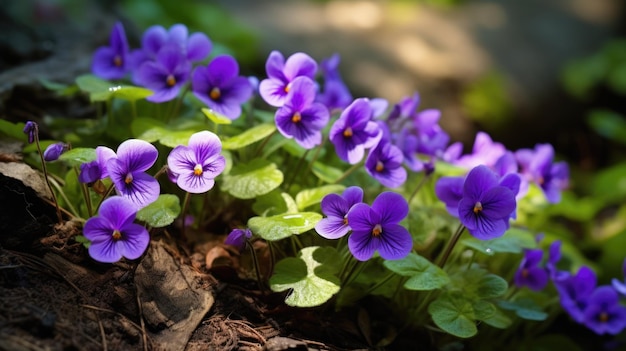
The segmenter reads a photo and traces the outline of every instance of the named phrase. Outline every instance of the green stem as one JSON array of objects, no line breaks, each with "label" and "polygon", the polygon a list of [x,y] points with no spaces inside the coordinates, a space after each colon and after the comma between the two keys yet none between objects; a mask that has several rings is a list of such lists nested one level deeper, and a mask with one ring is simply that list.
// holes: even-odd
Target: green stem
[{"label": "green stem", "polygon": [[186,192],[183,202],[183,206],[181,212],[181,236],[184,241],[187,241],[186,232],[185,219],[186,213],[190,200],[190,195],[192,195],[188,192]]},{"label": "green stem", "polygon": [[345,171],[343,175],[333,182],[334,184],[338,184],[339,183],[345,179],[352,173],[356,170],[360,168],[363,164],[363,162],[359,162],[355,164],[347,170]]},{"label": "green stem", "polygon": [[55,192],[49,180],[48,172],[47,171],[46,162],[44,159],[43,154],[41,150],[39,139],[39,134],[38,125],[35,123],[34,138],[41,162],[42,162],[42,168],[44,175],[45,180],[49,190],[50,190],[51,196],[56,209],[56,213],[58,218],[59,224],[63,220]]},{"label": "green stem", "polygon": [[[111,184],[101,198],[96,208],[96,211],[98,211],[101,205],[104,201],[112,192],[114,188],[114,184]],[[89,199],[88,203],[88,207],[91,207],[91,202]]]},{"label": "green stem", "polygon": [[133,118],[134,119],[132,120],[137,119],[137,113],[136,100],[132,100],[131,102],[131,106]]},{"label": "green stem", "polygon": [[263,149],[267,144],[272,137],[277,133],[277,130],[274,130],[271,134],[266,137],[256,150],[254,154],[254,157],[258,157],[261,153]]},{"label": "green stem", "polygon": [[189,84],[186,84],[184,87],[182,92],[180,96],[176,101],[174,108],[173,107],[172,117],[177,117],[175,116],[179,113],[182,102],[185,96],[189,89]]},{"label": "green stem", "polygon": [[246,238],[246,245],[249,249],[253,259],[253,263],[259,289],[261,292],[265,292],[265,290],[262,283],[262,276],[260,270],[260,268],[257,255],[253,246],[250,240]]},{"label": "green stem", "polygon": [[299,159],[295,167],[293,169],[292,167],[292,172],[291,176],[289,180],[285,185],[285,189],[287,192],[298,174],[301,166],[307,155],[310,150],[306,150],[303,154]]},{"label": "green stem", "polygon": [[390,272],[387,276],[368,289],[365,294],[366,295],[368,295],[380,287],[384,285],[392,279],[395,275],[393,272]]},{"label": "green stem", "polygon": [[424,174],[420,181],[410,196],[407,202],[410,204],[413,199],[426,182],[430,177],[430,175]]},{"label": "green stem", "polygon": [[59,192],[60,195],[63,199],[67,205],[72,215],[72,217],[80,217],[80,215],[69,200],[66,195],[62,190],[62,188],[60,184],[53,178],[51,178],[50,181]]},{"label": "green stem", "polygon": [[464,224],[460,224],[459,226],[448,243],[448,244],[438,264],[440,266],[439,267],[443,268],[451,253],[454,247],[458,241],[465,228]]}]

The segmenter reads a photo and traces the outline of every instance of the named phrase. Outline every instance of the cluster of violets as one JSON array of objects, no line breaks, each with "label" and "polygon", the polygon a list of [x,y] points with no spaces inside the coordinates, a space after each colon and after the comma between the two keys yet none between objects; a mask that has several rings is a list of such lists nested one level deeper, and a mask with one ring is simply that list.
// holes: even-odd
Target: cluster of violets
[{"label": "cluster of violets", "polygon": [[[95,75],[110,80],[129,78],[134,82],[155,92],[147,100],[156,103],[169,101],[188,91],[212,110],[232,120],[239,118],[243,104],[249,101],[255,92],[275,111],[275,124],[280,134],[308,150],[325,143],[323,131],[328,130],[327,140],[332,144],[339,159],[351,165],[362,163],[366,172],[386,188],[397,188],[404,184],[410,171],[432,174],[437,161],[443,161],[466,170],[466,174],[458,177],[441,177],[436,181],[435,192],[446,208],[476,239],[487,240],[502,236],[516,217],[517,201],[525,195],[531,182],[539,186],[550,203],[559,203],[562,191],[568,187],[569,171],[566,162],[556,162],[553,147],[548,144],[537,144],[534,149],[508,150],[485,133],[478,132],[471,153],[464,155],[461,143],[450,143],[450,137],[439,125],[440,111],[435,109],[419,110],[420,96],[416,93],[391,106],[385,99],[353,98],[339,73],[340,56],[334,55],[318,63],[306,53],[296,53],[286,58],[278,51],[271,51],[265,65],[267,78],[240,76],[238,62],[228,54],[209,58],[213,43],[202,33],[189,33],[184,25],[178,24],[166,29],[161,26],[150,27],[142,36],[140,48],[130,50],[122,23],[116,23],[111,34],[109,45],[100,48],[94,53],[92,70]],[[122,258],[135,259],[142,255],[149,243],[148,231],[134,221],[137,211],[156,200],[160,193],[159,181],[147,173],[158,159],[158,150],[146,141],[131,139],[121,143],[115,151],[105,146],[96,147],[96,160],[81,165],[79,181],[90,185],[109,177],[117,196],[108,197],[100,206],[98,215],[87,220],[83,234],[92,242],[88,252],[96,261],[114,262]],[[402,259],[411,252],[413,245],[411,234],[400,223],[409,213],[409,203],[399,194],[385,190],[369,205],[363,201],[363,189],[353,185],[340,194],[329,194],[320,202],[324,216],[314,227],[318,234],[326,239],[339,239],[347,235],[348,249],[358,261],[367,261],[377,253],[384,259]],[[619,294],[626,295],[626,283],[615,281],[613,285],[596,287],[595,273],[584,266],[575,276],[555,268],[560,256],[560,243],[556,242],[550,248],[547,262],[542,262],[543,252],[539,249],[528,249],[514,278],[517,285],[540,291],[552,279],[560,295],[563,307],[577,321],[584,324],[597,333],[617,333],[626,327],[626,308],[619,304]],[[176,147],[168,154],[166,172],[169,179],[187,193],[203,193],[213,188],[215,178],[226,168],[219,137],[207,130],[192,135],[188,144]],[[249,229],[234,229],[225,241],[243,251],[246,242],[252,235]],[[63,143],[49,145],[44,155],[45,161],[54,161],[68,147]],[[33,128],[26,132],[31,143]]]},{"label": "cluster of violets", "polygon": [[575,321],[584,325],[597,334],[617,334],[626,329],[626,308],[620,300],[626,300],[626,260],[624,260],[623,267],[624,280],[613,279],[611,285],[602,285],[598,286],[596,273],[588,266],[581,266],[575,275],[568,271],[558,270],[557,265],[561,258],[561,242],[557,240],[551,243],[548,250],[547,259],[543,259],[544,253],[542,249],[526,249],[519,267],[514,276],[514,284],[519,287],[525,287],[537,291],[543,290],[551,280],[559,295],[561,306]]}]

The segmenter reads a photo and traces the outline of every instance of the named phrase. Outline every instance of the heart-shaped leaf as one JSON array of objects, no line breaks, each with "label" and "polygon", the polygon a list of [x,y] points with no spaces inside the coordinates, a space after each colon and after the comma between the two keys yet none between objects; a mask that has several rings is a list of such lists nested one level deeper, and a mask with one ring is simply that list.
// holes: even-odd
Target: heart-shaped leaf
[{"label": "heart-shaped leaf", "polygon": [[414,253],[410,253],[408,256],[400,260],[388,260],[383,263],[388,269],[400,275],[411,277],[404,284],[404,288],[411,290],[431,290],[441,288],[450,282],[447,273],[427,259]]},{"label": "heart-shaped leaf", "polygon": [[80,166],[81,164],[90,162],[96,159],[96,153],[95,149],[91,148],[75,148],[65,152],[60,155],[59,160],[65,161],[71,166]]},{"label": "heart-shaped leaf", "polygon": [[289,236],[303,233],[314,228],[315,224],[323,217],[319,213],[311,212],[300,212],[298,213],[289,213],[277,215],[269,217],[253,217],[248,220],[248,227],[256,234],[262,238],[269,241],[274,241],[289,237]]},{"label": "heart-shaped leaf", "polygon": [[245,199],[251,199],[261,195],[267,194],[279,186],[283,181],[283,173],[279,170],[275,164],[263,159],[254,159],[250,164],[240,164],[232,168],[231,172],[222,178],[222,189],[226,191],[236,198]]},{"label": "heart-shaped leaf", "polygon": [[311,307],[318,306],[326,302],[340,290],[340,280],[335,276],[336,266],[332,258],[337,256],[321,251],[333,250],[332,248],[306,247],[300,251],[297,258],[291,257],[286,258],[278,262],[275,267],[274,272],[269,281],[271,289],[276,292],[279,292],[291,289],[291,291],[287,296],[285,303],[290,306],[301,307]]},{"label": "heart-shaped leaf", "polygon": [[159,196],[157,200],[138,211],[137,215],[137,219],[145,222],[152,227],[164,227],[171,224],[177,218],[181,211],[181,208],[179,199],[176,195],[170,194],[163,194]]},{"label": "heart-shaped leaf", "polygon": [[299,210],[303,210],[310,206],[320,203],[325,196],[331,193],[338,193],[342,192],[345,188],[345,186],[336,184],[338,185],[331,184],[315,188],[303,190],[297,193],[295,199],[297,206]]},{"label": "heart-shaped leaf", "polygon": [[477,328],[475,322],[474,310],[471,303],[462,297],[450,294],[443,294],[429,304],[428,311],[437,326],[452,335],[462,338],[468,338],[477,334]]}]

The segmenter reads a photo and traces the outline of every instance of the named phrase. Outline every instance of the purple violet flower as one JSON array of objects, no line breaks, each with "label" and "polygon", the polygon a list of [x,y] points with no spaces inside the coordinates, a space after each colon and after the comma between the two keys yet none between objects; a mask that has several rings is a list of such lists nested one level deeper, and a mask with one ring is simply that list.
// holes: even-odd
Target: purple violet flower
[{"label": "purple violet flower", "polygon": [[345,189],[342,195],[334,194],[328,194],[322,199],[321,206],[322,211],[327,217],[323,218],[316,224],[315,229],[319,235],[327,239],[337,239],[346,235],[351,229],[347,217],[350,210],[355,204],[362,203],[363,197],[363,190],[359,187],[353,186]]},{"label": "purple violet flower", "polygon": [[43,154],[43,157],[46,162],[50,162],[58,160],[58,159],[62,153],[66,150],[67,146],[65,143],[61,142],[57,142],[57,143],[50,144],[45,150]]},{"label": "purple violet flower", "polygon": [[600,286],[590,295],[587,302],[587,306],[584,311],[583,320],[584,325],[599,335],[606,334],[616,335],[626,328],[626,308],[619,303],[619,296],[616,290],[611,286]]},{"label": "purple violet flower", "polygon": [[622,265],[623,275],[624,281],[621,281],[616,278],[612,278],[612,284],[615,289],[615,290],[621,294],[626,296],[626,259],[624,259],[623,266]]},{"label": "purple violet flower", "polygon": [[197,32],[188,35],[188,30],[186,26],[182,24],[174,24],[168,31],[163,26],[157,25],[148,28],[144,33],[141,40],[142,46],[140,49],[134,50],[130,53],[131,67],[135,69],[139,67],[142,63],[155,59],[159,51],[165,46],[171,45],[177,48],[183,55],[187,61],[194,62],[205,59],[209,54],[212,48],[212,44],[208,37],[203,33]]},{"label": "purple violet flower", "polygon": [[157,199],[160,193],[160,187],[158,181],[145,172],[156,162],[158,155],[158,151],[153,145],[145,141],[137,139],[129,139],[120,144],[117,150],[116,156],[109,159],[106,164],[106,168],[109,176],[115,186],[117,194],[127,199],[139,209],[144,207],[153,202]]},{"label": "purple violet flower", "polygon": [[458,212],[460,221],[474,237],[483,240],[493,239],[502,236],[509,227],[509,219],[516,208],[515,194],[509,187],[501,185],[497,175],[485,166],[481,165],[472,169],[467,176],[464,183],[463,196],[458,205]]},{"label": "purple violet flower", "polygon": [[119,261],[123,257],[130,259],[137,259],[143,254],[149,244],[150,238],[148,231],[141,225],[134,223],[137,209],[136,206],[126,199],[118,196],[113,196],[103,201],[99,210],[99,215],[91,218],[87,220],[83,228],[84,236],[92,242],[88,251],[93,259],[100,262],[111,263]]},{"label": "purple violet flower", "polygon": [[349,250],[358,261],[365,261],[370,259],[377,250],[383,259],[394,260],[403,258],[410,253],[413,243],[412,238],[408,230],[398,223],[407,216],[409,209],[408,203],[401,195],[391,192],[382,192],[374,201],[371,207],[364,203],[354,205],[347,216],[352,232],[348,239]]},{"label": "purple violet flower", "polygon": [[168,156],[167,162],[169,170],[176,175],[176,183],[182,189],[190,193],[204,193],[211,189],[215,183],[214,178],[218,176],[225,168],[225,158],[220,154],[222,146],[220,139],[214,133],[207,131],[202,131],[192,135],[189,140],[188,146],[180,145],[173,149]]},{"label": "purple violet flower", "polygon": [[314,81],[307,77],[301,76],[294,79],[291,83],[291,87],[286,99],[285,104],[276,111],[275,118],[277,128],[281,134],[287,138],[294,138],[299,145],[306,149],[310,149],[317,145],[321,144],[322,138],[322,130],[327,124],[330,117],[328,109],[321,103],[315,101],[316,87]]},{"label": "purple violet flower", "polygon": [[27,135],[28,139],[28,143],[31,144],[35,141],[35,137],[37,136],[38,132],[38,126],[36,122],[32,121],[27,121],[23,129],[23,133]]},{"label": "purple violet flower", "polygon": [[543,254],[543,250],[539,249],[526,249],[523,258],[518,269],[515,274],[514,279],[515,285],[519,287],[525,286],[534,291],[540,291],[547,285],[549,278],[547,270],[540,266]]},{"label": "purple violet flower", "polygon": [[489,167],[493,167],[499,158],[506,152],[506,148],[500,143],[494,142],[488,134],[483,132],[478,132],[476,135],[473,147],[472,153],[467,155],[463,155],[456,160],[454,164],[467,169],[471,169],[481,164]]},{"label": "purple violet flower", "polygon": [[252,234],[251,230],[247,228],[245,229],[240,229],[236,228],[231,231],[226,238],[224,242],[225,245],[229,245],[237,248],[240,253],[245,249],[247,240],[251,238]]},{"label": "purple violet flower", "polygon": [[105,79],[120,79],[124,77],[129,70],[128,55],[129,57],[129,47],[122,22],[117,22],[114,27],[110,35],[109,46],[104,46],[97,49],[93,57],[92,70],[95,75]]},{"label": "purple violet flower", "polygon": [[149,101],[157,103],[168,101],[174,99],[178,94],[183,85],[189,80],[191,69],[191,64],[175,45],[164,46],[158,53],[155,61],[148,61],[142,64],[137,70],[135,79],[137,83],[145,87],[154,91],[154,94],[146,98]]},{"label": "purple violet flower", "polygon": [[438,179],[435,185],[435,193],[440,200],[445,204],[448,213],[455,217],[459,217],[458,208],[459,203],[463,197],[463,190],[465,179],[464,175],[457,177],[442,177]]},{"label": "purple violet flower", "polygon": [[195,96],[214,111],[227,117],[232,120],[238,118],[241,114],[241,105],[251,97],[253,92],[252,87],[247,77],[239,76],[239,67],[237,61],[232,57],[228,55],[221,55],[214,58],[207,67],[197,67],[194,71],[192,77],[192,89]]},{"label": "purple violet flower", "polygon": [[341,115],[335,122],[330,129],[329,138],[335,146],[336,152],[339,158],[351,164],[355,164],[362,160],[366,149],[373,147],[378,143],[382,136],[382,132],[378,124],[371,120],[372,116],[372,110],[368,98],[360,98],[355,100],[343,111]]},{"label": "purple violet flower", "polygon": [[108,160],[116,157],[115,152],[111,149],[107,147],[103,146],[98,146],[96,149],[96,160],[87,163],[81,164],[78,179],[81,183],[92,183],[98,180],[108,177],[107,164]]},{"label": "purple violet flower", "polygon": [[537,144],[534,150],[528,149],[520,149],[515,154],[517,160],[521,167],[521,172],[529,181],[533,181],[539,185],[550,203],[559,203],[561,196],[561,192],[567,188],[569,183],[569,168],[566,162],[553,162],[554,156],[554,150],[551,144]]},{"label": "purple violet flower", "polygon": [[588,304],[589,297],[596,288],[597,278],[593,270],[586,266],[581,266],[576,275],[572,275],[568,273],[559,274],[557,279],[552,280],[559,294],[561,306],[567,311],[574,320],[582,324],[585,319],[584,312]]},{"label": "purple violet flower", "polygon": [[330,110],[343,109],[349,105],[353,100],[352,96],[348,88],[343,81],[339,72],[338,68],[340,61],[340,55],[336,53],[328,58],[322,60],[320,66],[324,80],[323,88],[323,92],[317,96],[317,101],[321,102]]},{"label": "purple violet flower", "polygon": [[260,95],[268,104],[276,107],[280,107],[284,104],[291,86],[290,84],[296,77],[303,76],[314,79],[317,69],[317,63],[308,55],[300,52],[292,55],[285,61],[284,57],[279,51],[272,51],[269,56],[266,63],[266,71],[268,78],[264,79],[260,82],[259,89]]},{"label": "purple violet flower", "polygon": [[402,164],[404,157],[402,152],[399,148],[391,144],[387,139],[382,139],[377,146],[370,150],[365,163],[365,168],[368,174],[385,186],[391,188],[399,187],[406,181],[407,173]]},{"label": "purple violet flower", "polygon": [[550,244],[548,251],[548,259],[546,263],[546,268],[549,274],[550,278],[554,280],[558,280],[561,278],[565,278],[568,273],[557,270],[557,265],[561,258],[561,244],[562,244],[560,240],[556,240]]}]

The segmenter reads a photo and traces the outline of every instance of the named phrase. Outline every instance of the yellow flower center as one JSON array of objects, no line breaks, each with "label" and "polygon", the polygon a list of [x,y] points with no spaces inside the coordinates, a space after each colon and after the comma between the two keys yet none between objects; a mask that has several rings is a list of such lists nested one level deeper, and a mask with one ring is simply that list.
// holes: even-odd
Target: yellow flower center
[{"label": "yellow flower center", "polygon": [[113,62],[116,67],[121,67],[123,63],[123,62],[122,58],[118,55],[115,55]]},{"label": "yellow flower center", "polygon": [[127,184],[128,184],[132,183],[133,179],[133,177],[131,173],[128,173],[125,178],[124,182]]},{"label": "yellow flower center", "polygon": [[220,98],[221,96],[221,92],[219,88],[218,87],[213,87],[209,93],[209,95],[212,100],[216,100]]},{"label": "yellow flower center", "polygon": [[381,161],[377,161],[375,169],[378,172],[382,172],[384,169],[384,165]]},{"label": "yellow flower center", "polygon": [[483,208],[481,202],[476,202],[475,207],[474,205],[473,211],[476,215],[477,214],[483,210]]},{"label": "yellow flower center", "polygon": [[523,270],[522,268],[521,275],[523,278],[527,278],[529,276],[529,272],[528,269],[524,268]]},{"label": "yellow flower center", "polygon": [[602,311],[598,317],[599,321],[604,323],[608,322],[610,318],[609,317],[608,313]]},{"label": "yellow flower center", "polygon": [[348,220],[347,217],[344,217],[343,220],[343,225],[347,225],[348,224]]},{"label": "yellow flower center", "polygon": [[194,166],[194,175],[198,176],[202,175],[203,171],[203,169],[202,165],[198,164]]},{"label": "yellow flower center", "polygon": [[291,119],[293,123],[297,123],[301,121],[302,118],[300,113],[299,112],[295,112],[292,117],[292,119]]},{"label": "yellow flower center", "polygon": [[291,88],[291,83],[290,83],[286,85],[284,89],[285,94],[286,93],[290,93],[289,92]]},{"label": "yellow flower center", "polygon": [[170,74],[170,75],[167,76],[166,80],[166,84],[170,87],[174,86],[176,84],[176,80],[174,76]]},{"label": "yellow flower center", "polygon": [[350,127],[346,128],[343,132],[343,136],[347,138],[351,137],[353,136],[353,132],[351,128]]},{"label": "yellow flower center", "polygon": [[117,241],[121,239],[122,237],[122,233],[118,230],[117,229],[113,231],[112,235],[112,239],[115,241]]},{"label": "yellow flower center", "polygon": [[372,235],[375,237],[379,237],[382,233],[382,226],[379,224],[377,224],[372,230]]}]

